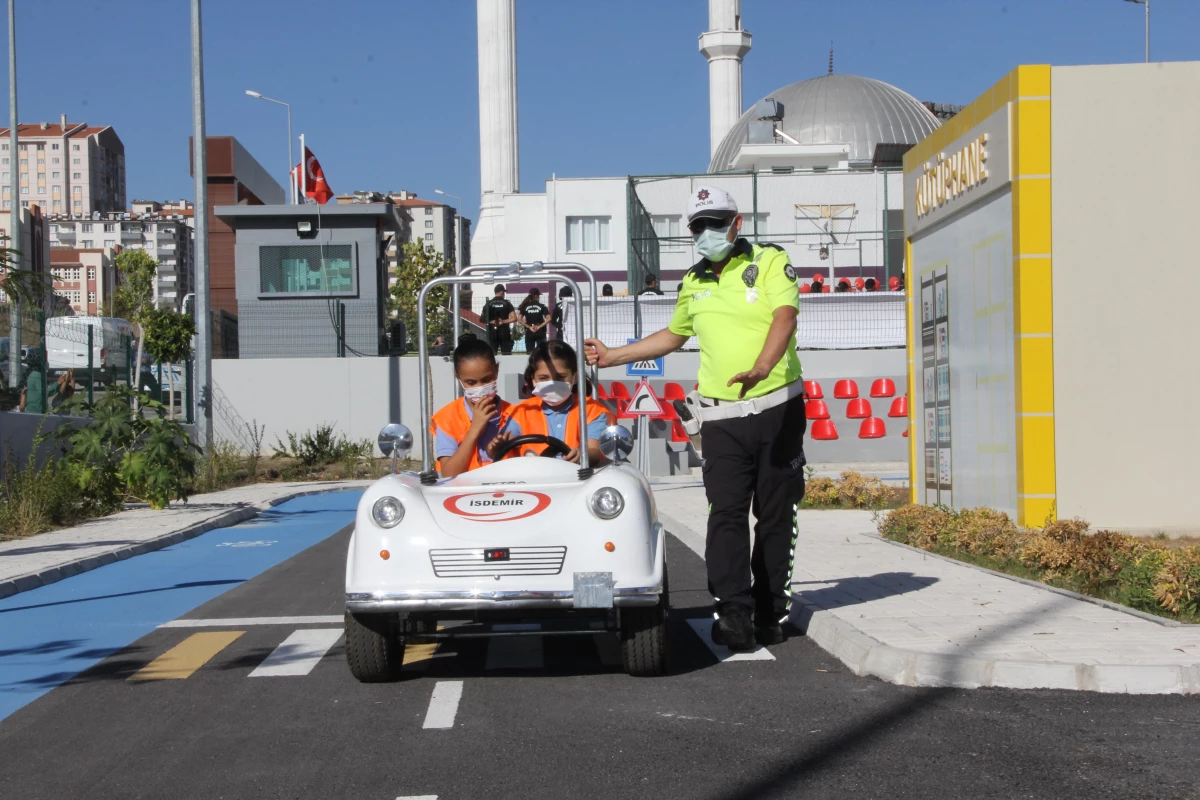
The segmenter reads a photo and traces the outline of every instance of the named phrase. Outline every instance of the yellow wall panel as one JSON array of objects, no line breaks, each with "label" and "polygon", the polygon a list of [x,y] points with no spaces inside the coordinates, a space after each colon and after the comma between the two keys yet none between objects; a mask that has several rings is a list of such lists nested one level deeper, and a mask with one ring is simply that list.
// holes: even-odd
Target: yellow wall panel
[{"label": "yellow wall panel", "polygon": [[1013,98],[1024,97],[1049,97],[1051,93],[1051,67],[1047,65],[1023,65],[1014,70],[1011,74],[1013,78]]},{"label": "yellow wall panel", "polygon": [[1019,334],[1051,334],[1053,330],[1052,283],[1052,258],[1027,258],[1015,257],[1014,262],[1014,305],[1015,319],[1020,327],[1015,331]]},{"label": "yellow wall panel", "polygon": [[1051,221],[1051,184],[1050,177],[1021,179],[1013,181],[1013,202],[1014,256],[1023,255],[1048,255],[1052,252]]},{"label": "yellow wall panel", "polygon": [[1014,161],[1013,174],[1017,177],[1032,175],[1044,176],[1050,174],[1051,155],[1050,150],[1050,100],[1025,100],[1017,101],[1014,111],[1018,123],[1014,127],[1013,151]]},{"label": "yellow wall panel", "polygon": [[1018,471],[1025,479],[1017,491],[1023,495],[1051,495],[1055,493],[1054,444],[1054,417],[1037,417],[1018,417],[1017,421],[1018,455]]},{"label": "yellow wall panel", "polygon": [[1016,410],[1018,415],[1025,413],[1052,413],[1054,409],[1053,400],[1053,340],[1050,336],[1034,337],[1022,337],[1018,332],[1016,342],[1015,374]]},{"label": "yellow wall panel", "polygon": [[1018,525],[1029,527],[1041,527],[1048,521],[1052,521],[1057,518],[1055,498],[1018,498]]}]

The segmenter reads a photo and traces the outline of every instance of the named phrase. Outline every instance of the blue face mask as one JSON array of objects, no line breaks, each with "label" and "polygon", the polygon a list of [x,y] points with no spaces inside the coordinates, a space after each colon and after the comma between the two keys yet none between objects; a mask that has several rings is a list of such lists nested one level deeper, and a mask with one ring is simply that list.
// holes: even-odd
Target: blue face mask
[{"label": "blue face mask", "polygon": [[713,262],[719,262],[725,259],[734,247],[734,243],[727,240],[730,226],[719,229],[708,228],[693,237],[697,252],[702,257]]}]

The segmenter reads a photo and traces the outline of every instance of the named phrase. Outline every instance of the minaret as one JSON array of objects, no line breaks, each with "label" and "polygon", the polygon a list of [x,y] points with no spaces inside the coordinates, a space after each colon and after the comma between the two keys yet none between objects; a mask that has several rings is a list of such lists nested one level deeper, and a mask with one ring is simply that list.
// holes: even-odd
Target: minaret
[{"label": "minaret", "polygon": [[497,262],[505,255],[503,194],[519,191],[518,141],[515,0],[477,0],[478,69],[481,185],[481,201],[479,217],[472,239],[472,259],[479,263]]},{"label": "minaret", "polygon": [[699,36],[699,50],[709,62],[710,102],[710,157],[714,155],[724,137],[743,113],[741,72],[742,58],[751,48],[751,34],[741,29],[740,0],[709,0],[709,30]]}]

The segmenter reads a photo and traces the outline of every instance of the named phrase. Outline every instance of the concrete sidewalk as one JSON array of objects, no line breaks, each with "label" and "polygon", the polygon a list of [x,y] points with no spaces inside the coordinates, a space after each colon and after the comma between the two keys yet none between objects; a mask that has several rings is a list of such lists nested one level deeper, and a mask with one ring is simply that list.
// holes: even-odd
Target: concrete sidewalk
[{"label": "concrete sidewalk", "polygon": [[23,539],[0,542],[0,598],[48,584],[112,562],[175,544],[217,528],[231,526],[250,519],[269,508],[300,496],[365,487],[372,481],[326,481],[312,482],[255,484],[193,497],[186,504],[174,504],[162,511],[139,508],[88,521],[74,527]]},{"label": "concrete sidewalk", "polygon": [[[1120,693],[1200,693],[1200,627],[1118,610],[1044,587],[1014,579],[880,539],[871,512],[801,510],[794,579],[793,624],[855,672],[903,685],[1075,689]],[[666,528],[702,555],[708,508],[701,488],[662,488],[654,494]]]}]

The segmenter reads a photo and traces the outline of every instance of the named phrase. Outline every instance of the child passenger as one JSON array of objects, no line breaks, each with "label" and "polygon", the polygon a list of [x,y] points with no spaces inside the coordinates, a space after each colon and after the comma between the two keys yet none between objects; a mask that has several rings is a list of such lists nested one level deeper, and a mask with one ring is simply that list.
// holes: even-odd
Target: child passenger
[{"label": "child passenger", "polygon": [[[534,395],[516,405],[512,416],[524,435],[539,434],[554,437],[568,445],[572,450],[562,458],[573,463],[580,463],[580,449],[577,403],[577,357],[573,347],[561,341],[553,340],[539,345],[530,356],[525,373],[525,382]],[[586,401],[588,458],[591,465],[601,464],[605,460],[599,448],[598,439],[605,428],[615,422],[611,413],[600,403],[589,398]],[[531,452],[541,453],[545,445],[531,445],[523,449],[523,454]]]},{"label": "child passenger", "polygon": [[508,438],[520,435],[521,429],[512,419],[513,405],[497,397],[498,365],[492,348],[483,340],[473,337],[463,337],[453,354],[453,363],[456,377],[463,388],[463,398],[452,401],[434,414],[431,425],[438,468],[444,477],[453,477],[491,462],[496,445]]}]

